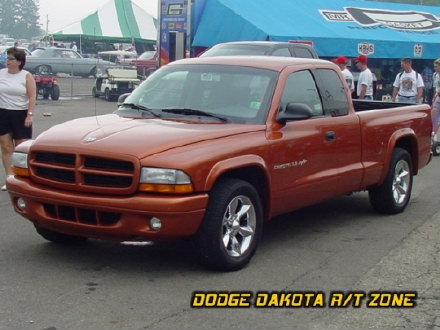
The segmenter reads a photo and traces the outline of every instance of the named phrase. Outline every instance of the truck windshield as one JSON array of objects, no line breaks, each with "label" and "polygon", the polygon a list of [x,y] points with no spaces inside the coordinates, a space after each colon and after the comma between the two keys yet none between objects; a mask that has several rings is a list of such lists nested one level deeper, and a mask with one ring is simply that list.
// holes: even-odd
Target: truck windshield
[{"label": "truck windshield", "polygon": [[264,123],[266,118],[278,73],[271,70],[230,65],[203,65],[183,64],[181,65],[171,65],[163,67],[152,75],[143,83],[126,99],[125,103],[134,104],[151,109],[156,113],[160,113],[163,118],[173,118],[185,116],[185,119],[199,119],[205,121],[209,120],[219,122],[245,123],[260,124]]}]

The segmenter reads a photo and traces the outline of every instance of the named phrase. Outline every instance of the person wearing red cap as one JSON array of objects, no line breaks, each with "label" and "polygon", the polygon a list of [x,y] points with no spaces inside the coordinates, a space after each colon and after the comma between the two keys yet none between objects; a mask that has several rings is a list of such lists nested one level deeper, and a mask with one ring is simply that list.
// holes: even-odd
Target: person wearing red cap
[{"label": "person wearing red cap", "polygon": [[340,68],[343,74],[351,93],[353,93],[355,87],[352,73],[348,70],[347,66],[348,60],[345,56],[340,56],[337,58],[333,59],[333,62],[337,64]]},{"label": "person wearing red cap", "polygon": [[359,99],[373,100],[373,76],[370,70],[367,65],[368,59],[366,55],[361,55],[354,60],[358,69],[361,71],[358,79],[357,88],[357,95]]}]

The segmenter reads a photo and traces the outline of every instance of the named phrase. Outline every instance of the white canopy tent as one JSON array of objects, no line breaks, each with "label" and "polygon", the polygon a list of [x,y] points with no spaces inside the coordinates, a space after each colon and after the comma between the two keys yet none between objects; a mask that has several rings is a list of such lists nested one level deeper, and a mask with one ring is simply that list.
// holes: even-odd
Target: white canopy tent
[{"label": "white canopy tent", "polygon": [[84,42],[85,40],[127,43],[142,43],[155,44],[157,37],[157,22],[155,18],[130,0],[111,0],[98,10],[79,21],[72,24],[53,34],[54,40],[65,41],[74,41]]}]

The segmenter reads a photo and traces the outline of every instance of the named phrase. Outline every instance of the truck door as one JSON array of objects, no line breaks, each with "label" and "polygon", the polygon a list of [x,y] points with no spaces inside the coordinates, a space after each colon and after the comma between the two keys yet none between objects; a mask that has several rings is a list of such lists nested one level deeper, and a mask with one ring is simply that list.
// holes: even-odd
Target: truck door
[{"label": "truck door", "polygon": [[[331,87],[324,89],[321,84],[328,82],[318,72],[307,70],[302,70],[290,74],[286,81],[281,101],[281,112],[289,102],[304,103],[312,110],[313,116],[308,119],[288,122],[269,138],[271,147],[271,163],[273,194],[272,204],[274,212],[281,213],[354,190],[360,185],[362,170],[360,166],[360,130],[358,120],[356,115],[349,116],[347,100],[342,83],[337,73]],[[345,103],[340,100],[344,97]]]}]

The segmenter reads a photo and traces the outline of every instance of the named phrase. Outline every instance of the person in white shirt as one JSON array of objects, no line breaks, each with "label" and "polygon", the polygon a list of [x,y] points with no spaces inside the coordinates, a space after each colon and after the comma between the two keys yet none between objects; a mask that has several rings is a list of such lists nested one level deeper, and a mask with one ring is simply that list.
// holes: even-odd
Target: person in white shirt
[{"label": "person in white shirt", "polygon": [[409,58],[405,58],[401,60],[401,64],[403,71],[397,74],[395,80],[393,84],[394,89],[393,90],[392,101],[404,102],[411,103],[423,103],[423,98],[424,84],[422,76],[418,73],[412,69],[412,60]]},{"label": "person in white shirt", "polygon": [[373,100],[373,75],[367,64],[368,60],[367,56],[361,55],[354,59],[357,68],[361,71],[358,79],[357,86],[357,95],[359,99]]},{"label": "person in white shirt", "polygon": [[73,41],[71,49],[75,51],[77,51],[77,46],[75,41]]},{"label": "person in white shirt", "polygon": [[[33,114],[36,104],[36,84],[32,74],[23,69],[26,62],[26,53],[21,49],[13,47],[7,50],[6,68],[0,70],[0,144],[2,156],[2,160],[6,176],[12,175],[12,154],[16,146],[32,137],[32,130]],[[1,190],[6,190],[6,186],[2,185]]]},{"label": "person in white shirt", "polygon": [[338,58],[334,59],[333,58],[333,62],[337,64],[340,68],[351,93],[353,93],[355,88],[353,76],[352,74],[347,67],[348,60],[349,59],[344,56],[339,56]]}]

